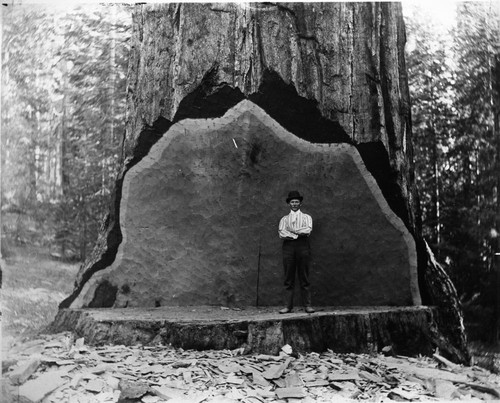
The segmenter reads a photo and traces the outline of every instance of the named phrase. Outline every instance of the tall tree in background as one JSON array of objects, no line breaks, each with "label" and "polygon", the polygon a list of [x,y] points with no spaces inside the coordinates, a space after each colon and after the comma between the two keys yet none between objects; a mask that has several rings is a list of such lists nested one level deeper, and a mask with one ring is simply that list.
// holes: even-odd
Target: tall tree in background
[{"label": "tall tree in background", "polygon": [[414,130],[415,162],[418,181],[419,186],[426,190],[421,194],[423,230],[425,236],[440,258],[440,250],[442,226],[441,208],[442,178],[446,170],[446,160],[444,156],[448,142],[448,138],[453,128],[453,116],[452,111],[453,77],[450,67],[450,56],[448,48],[451,42],[451,37],[447,35],[420,9],[416,9],[416,13],[412,19],[407,19],[407,27],[410,34],[410,42],[412,50],[408,59],[409,84],[412,97],[412,122]]},{"label": "tall tree in background", "polygon": [[[494,312],[496,307],[495,298],[499,299],[497,285],[494,280],[494,254],[498,246],[498,240],[490,236],[500,230],[500,224],[498,215],[499,191],[498,116],[500,111],[499,98],[499,65],[500,49],[498,39],[500,35],[499,22],[500,16],[498,4],[493,2],[479,3],[460,3],[458,7],[458,18],[456,30],[454,35],[457,71],[457,97],[455,103],[457,114],[457,134],[451,149],[452,155],[457,157],[457,176],[454,183],[450,183],[450,192],[456,203],[450,210],[455,214],[455,223],[450,222],[450,227],[456,226],[456,221],[463,223],[453,234],[459,243],[454,250],[455,254],[452,259],[455,264],[456,272],[451,274],[470,299],[479,294],[481,304]],[[500,312],[495,312],[494,317],[498,320]],[[498,333],[498,322],[495,327]]]},{"label": "tall tree in background", "polygon": [[62,256],[70,255],[84,260],[89,248],[95,241],[99,219],[108,202],[116,171],[116,161],[119,155],[120,135],[124,128],[125,79],[128,57],[129,11],[117,6],[66,9],[12,6],[3,11],[3,57],[2,128],[4,133],[2,146],[3,168],[2,198],[6,211],[17,212],[16,227],[11,220],[6,220],[11,226],[5,231],[24,241],[38,241],[50,245],[58,245]]},{"label": "tall tree in background", "polygon": [[[23,209],[25,205],[33,197],[33,189],[37,186],[36,167],[36,153],[43,141],[39,131],[49,123],[49,119],[43,119],[42,116],[51,116],[46,100],[54,90],[54,86],[46,81],[46,69],[38,69],[41,55],[47,53],[48,42],[42,40],[44,28],[41,22],[47,16],[41,11],[36,20],[32,21],[30,16],[24,14],[18,15],[16,27],[5,24],[3,26],[2,106],[2,131],[4,135],[2,147],[4,170],[2,196],[6,199],[16,199],[19,208]],[[3,17],[7,19],[8,12],[4,10]],[[25,37],[32,37],[31,41],[25,41]]]},{"label": "tall tree in background", "polygon": [[[450,185],[451,195],[458,205],[452,206],[458,220],[464,225],[454,235],[463,239],[463,244],[458,245],[454,259],[460,267],[474,275],[474,271],[480,275],[491,268],[492,258],[491,246],[488,240],[492,226],[495,222],[496,204],[496,142],[494,126],[495,116],[498,116],[498,104],[494,101],[498,96],[493,70],[499,53],[498,42],[499,33],[497,21],[499,17],[489,3],[461,3],[458,9],[458,22],[455,34],[456,72],[456,88],[457,94],[454,105],[456,109],[456,133],[451,145],[450,156],[455,157],[455,180]],[[464,273],[459,273],[457,281],[462,281],[465,287],[472,279]],[[463,249],[469,249],[475,256],[463,255]]]},{"label": "tall tree in background", "polygon": [[[426,20],[415,13],[407,24],[412,42],[416,44],[409,50],[410,82],[413,99],[413,111],[417,167],[417,181],[422,199],[424,231],[433,244],[458,290],[465,305],[470,311],[470,304],[482,303],[477,312],[492,312],[495,298],[495,288],[493,259],[497,234],[500,223],[495,224],[498,208],[498,109],[498,62],[499,12],[492,2],[457,3],[457,25],[451,32],[442,32],[434,25],[421,22]],[[492,316],[482,317],[480,321],[491,330]]]}]

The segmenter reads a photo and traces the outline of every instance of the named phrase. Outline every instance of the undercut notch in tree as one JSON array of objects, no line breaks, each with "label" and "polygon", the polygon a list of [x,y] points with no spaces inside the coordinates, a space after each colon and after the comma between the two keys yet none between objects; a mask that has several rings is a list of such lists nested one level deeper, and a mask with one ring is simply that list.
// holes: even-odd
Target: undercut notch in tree
[{"label": "undercut notch in tree", "polygon": [[[129,119],[123,149],[123,164],[113,206],[93,256],[81,268],[73,294],[61,304],[61,308],[86,308],[102,301],[113,308],[198,305],[253,306],[257,299],[264,307],[281,304],[282,271],[276,223],[286,210],[284,198],[289,189],[300,189],[305,196],[304,210],[313,214],[315,229],[311,239],[313,247],[313,303],[322,306],[385,306],[436,305],[439,328],[430,323],[425,333],[430,343],[458,362],[468,361],[459,305],[448,277],[431,258],[419,229],[417,196],[413,176],[409,99],[403,50],[405,38],[400,6],[392,3],[295,3],[284,5],[221,5],[225,12],[206,4],[136,5],[128,98]],[[113,290],[114,299],[97,297],[98,291]],[[62,309],[54,323],[64,323],[63,316],[72,314]],[[380,321],[382,334],[387,322]]]}]

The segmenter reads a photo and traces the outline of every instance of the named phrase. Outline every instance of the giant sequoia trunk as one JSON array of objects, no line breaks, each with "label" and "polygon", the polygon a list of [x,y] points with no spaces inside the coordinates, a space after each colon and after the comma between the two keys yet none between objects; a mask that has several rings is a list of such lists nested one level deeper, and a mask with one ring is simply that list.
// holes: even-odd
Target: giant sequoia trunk
[{"label": "giant sequoia trunk", "polygon": [[389,3],[334,3],[189,4],[138,5],[135,9],[129,79],[127,130],[124,139],[122,171],[117,183],[115,198],[92,257],[80,269],[73,293],[60,307],[111,307],[167,305],[198,303],[247,303],[256,299],[267,305],[275,304],[276,287],[268,285],[278,280],[276,226],[284,207],[275,208],[293,186],[304,192],[316,225],[314,235],[318,253],[312,270],[317,282],[316,304],[373,305],[398,305],[425,304],[438,306],[442,339],[436,338],[436,345],[458,361],[468,360],[461,314],[454,288],[421,237],[417,195],[414,185],[411,136],[410,105],[404,57],[405,34],[400,5]]}]

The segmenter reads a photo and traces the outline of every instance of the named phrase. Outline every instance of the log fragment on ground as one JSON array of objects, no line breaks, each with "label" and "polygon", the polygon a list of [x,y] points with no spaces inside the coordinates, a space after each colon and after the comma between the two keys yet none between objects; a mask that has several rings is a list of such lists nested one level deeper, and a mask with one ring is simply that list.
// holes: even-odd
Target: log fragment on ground
[{"label": "log fragment on ground", "polygon": [[58,374],[54,372],[55,373],[45,373],[34,379],[28,381],[19,387],[19,395],[21,402],[37,403],[41,401],[53,391],[68,381]]},{"label": "log fragment on ground", "polygon": [[36,370],[40,364],[40,360],[38,358],[34,358],[22,363],[19,363],[17,367],[10,373],[10,378],[12,383],[16,385],[23,384]]}]

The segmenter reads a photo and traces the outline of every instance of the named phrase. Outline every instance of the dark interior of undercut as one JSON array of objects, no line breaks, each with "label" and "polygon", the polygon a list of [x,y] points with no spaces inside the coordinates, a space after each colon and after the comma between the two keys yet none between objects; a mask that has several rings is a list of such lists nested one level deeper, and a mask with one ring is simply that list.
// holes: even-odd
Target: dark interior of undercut
[{"label": "dark interior of undercut", "polygon": [[285,83],[275,71],[266,70],[263,75],[263,79],[258,91],[247,98],[263,109],[268,114],[288,131],[300,138],[313,143],[353,143],[339,122],[333,121],[323,117],[318,107],[317,101],[308,99],[299,95],[293,85]]},{"label": "dark interior of undercut", "polygon": [[392,169],[390,165],[388,152],[381,141],[370,142],[355,144],[361,156],[366,167],[375,179],[385,198],[393,212],[404,221],[406,227],[410,230],[408,209],[405,202],[401,189],[397,181],[397,173]]},{"label": "dark interior of undercut", "polygon": [[113,307],[113,305],[116,299],[116,295],[119,287],[114,286],[110,283],[104,279],[98,286],[95,291],[93,300],[89,304],[89,309],[94,307],[99,308],[109,308]]},{"label": "dark interior of undercut", "polygon": [[222,84],[218,83],[218,66],[216,65],[206,73],[198,87],[188,95],[183,98],[173,119],[174,123],[188,118],[195,119],[202,119],[217,118],[222,116],[229,110],[245,98],[244,94],[237,88],[233,88],[226,84]]}]

